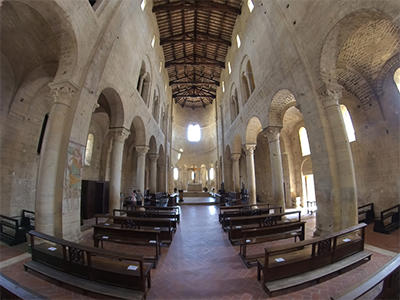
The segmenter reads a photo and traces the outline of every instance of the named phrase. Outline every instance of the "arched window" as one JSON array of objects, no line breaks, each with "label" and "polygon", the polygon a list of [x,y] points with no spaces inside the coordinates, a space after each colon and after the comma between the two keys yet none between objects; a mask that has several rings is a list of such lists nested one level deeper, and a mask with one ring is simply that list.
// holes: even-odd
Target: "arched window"
[{"label": "arched window", "polygon": [[200,141],[201,135],[200,127],[197,123],[196,125],[190,124],[192,125],[189,125],[187,134],[188,140],[189,141],[193,142],[197,142]]},{"label": "arched window", "polygon": [[210,180],[214,180],[214,169],[212,166],[209,171],[209,176]]},{"label": "arched window", "polygon": [[340,106],[344,122],[348,138],[349,142],[352,142],[356,140],[355,132],[350,114],[348,111],[346,106],[341,104]]},{"label": "arched window", "polygon": [[396,85],[399,92],[400,94],[400,68],[399,68],[395,71],[394,76],[394,81]]},{"label": "arched window", "polygon": [[308,137],[307,132],[307,130],[303,127],[302,126],[299,130],[299,134],[301,147],[303,157],[311,154]]},{"label": "arched window", "polygon": [[85,156],[85,165],[91,166],[90,165],[92,157],[93,148],[94,142],[94,135],[90,133],[88,136],[87,140]]},{"label": "arched window", "polygon": [[177,167],[173,168],[173,174],[174,180],[178,180],[179,176],[179,171]]}]

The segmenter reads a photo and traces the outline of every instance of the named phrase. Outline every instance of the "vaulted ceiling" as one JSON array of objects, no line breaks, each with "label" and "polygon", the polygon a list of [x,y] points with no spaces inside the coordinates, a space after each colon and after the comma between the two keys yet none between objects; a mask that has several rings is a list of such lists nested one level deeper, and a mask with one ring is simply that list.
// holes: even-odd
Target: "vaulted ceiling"
[{"label": "vaulted ceiling", "polygon": [[242,0],[153,0],[153,11],[156,15],[160,34],[160,44],[163,48],[165,57],[165,63],[168,73],[174,101],[183,107],[198,108],[205,107],[213,102],[216,97],[216,91],[220,83],[221,72],[225,65],[225,60],[228,49],[231,45],[232,34],[236,19],[241,13]]}]

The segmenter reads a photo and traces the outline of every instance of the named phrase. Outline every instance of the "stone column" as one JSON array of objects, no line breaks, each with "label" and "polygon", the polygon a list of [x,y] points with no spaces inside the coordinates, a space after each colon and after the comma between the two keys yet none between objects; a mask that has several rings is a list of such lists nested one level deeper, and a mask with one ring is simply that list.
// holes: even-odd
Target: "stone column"
[{"label": "stone column", "polygon": [[358,224],[357,199],[357,192],[354,167],[351,150],[346,131],[339,103],[342,93],[342,87],[336,84],[332,84],[321,92],[320,93],[325,111],[330,127],[336,161],[336,166],[337,170],[336,174],[339,188],[336,192],[339,196],[337,199],[339,205],[332,203],[332,207],[323,207],[317,202],[318,211],[316,216],[322,216],[322,218],[317,218],[317,231],[319,223],[324,221],[323,214],[334,212],[335,231],[344,229]]},{"label": "stone column", "polygon": [[77,88],[68,82],[55,85],[49,85],[51,89],[50,95],[53,97],[53,103],[50,112],[43,141],[40,157],[37,181],[35,207],[35,212],[36,230],[43,233],[62,238],[62,209],[63,187],[63,180],[65,164],[65,156],[61,157],[60,153],[66,153],[63,149],[68,147],[65,141],[63,145],[63,139],[67,118],[72,100],[77,92]]},{"label": "stone column", "polygon": [[245,71],[244,74],[247,80],[248,87],[250,95],[252,94],[250,93],[252,93],[254,89],[252,77],[252,73],[248,71]]},{"label": "stone column", "polygon": [[[142,194],[144,194],[145,186],[145,171],[146,159],[146,155],[150,147],[146,146],[135,146],[136,149],[138,153],[137,169],[136,184],[137,189],[141,191]],[[144,206],[144,201],[142,201],[142,206]]]},{"label": "stone column", "polygon": [[268,140],[270,153],[271,165],[272,176],[273,190],[273,206],[282,206],[282,212],[286,211],[285,210],[284,192],[283,181],[283,172],[281,152],[280,147],[280,143],[279,139],[282,126],[270,126],[263,130],[264,135]]},{"label": "stone column", "polygon": [[120,209],[120,195],[121,181],[122,163],[124,144],[130,133],[126,128],[115,128],[110,130],[113,132],[113,147],[111,161],[110,179],[109,194],[109,216],[113,215],[113,209]]},{"label": "stone column", "polygon": [[140,77],[139,81],[138,90],[139,93],[142,97],[142,93],[144,84],[145,77],[146,78],[148,74],[147,72],[145,73],[141,76]]},{"label": "stone column", "polygon": [[151,160],[150,167],[150,178],[149,185],[150,193],[156,193],[157,191],[157,160],[159,156],[158,154],[152,153],[153,154],[149,154],[150,162]]},{"label": "stone column", "polygon": [[254,151],[256,147],[256,144],[246,144],[245,147],[246,158],[247,172],[247,181],[249,197],[249,204],[256,204],[256,180],[255,176],[254,155]]},{"label": "stone column", "polygon": [[239,164],[239,160],[241,156],[240,152],[239,154],[233,154],[232,153],[231,158],[233,162],[233,167],[234,185],[234,191],[236,192],[240,192],[240,179]]}]

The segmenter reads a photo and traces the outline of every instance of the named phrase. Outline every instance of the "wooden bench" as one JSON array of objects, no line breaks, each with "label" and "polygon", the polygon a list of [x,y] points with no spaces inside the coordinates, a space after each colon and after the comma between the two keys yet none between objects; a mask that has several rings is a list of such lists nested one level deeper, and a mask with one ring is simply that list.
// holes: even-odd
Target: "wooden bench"
[{"label": "wooden bench", "polygon": [[22,227],[21,227],[20,223],[18,219],[13,218],[3,215],[0,214],[0,238],[9,245],[12,246],[23,243],[27,241],[26,234],[26,229]]},{"label": "wooden bench", "polygon": [[[293,212],[289,212],[277,214],[262,215],[258,216],[250,217],[235,217],[229,218],[229,226],[227,226],[228,237],[232,244],[244,238],[243,230],[248,229],[264,227],[281,225],[288,222],[301,222],[301,211],[295,211]],[[291,215],[290,220],[286,217]],[[281,221],[283,217],[286,220]],[[292,215],[298,215],[296,217]]]},{"label": "wooden bench", "polygon": [[374,228],[373,230],[380,233],[389,234],[399,228],[399,210],[400,204],[399,204],[384,210],[380,212],[380,218],[376,218],[374,221]]},{"label": "wooden bench", "polygon": [[48,298],[42,296],[26,288],[7,276],[1,273],[0,274],[0,298],[3,299],[15,299],[38,300],[48,300]]},{"label": "wooden bench", "polygon": [[180,222],[180,217],[181,211],[180,206],[169,206],[165,207],[155,206],[143,206],[129,205],[125,208],[128,210],[137,211],[142,211],[161,212],[174,212],[178,223]]},{"label": "wooden bench", "polygon": [[[354,300],[362,298],[363,299],[398,299],[400,285],[399,281],[400,263],[400,254],[399,254],[391,260],[373,274],[364,279],[356,285],[351,285],[348,289],[330,299],[334,300]],[[380,283],[382,283],[382,287],[379,287]],[[364,296],[368,296],[367,298]]]},{"label": "wooden bench", "polygon": [[[171,224],[171,219],[147,219],[117,216],[99,215],[95,215],[96,225],[103,225],[107,223],[111,225],[118,225],[119,228],[138,229],[151,230],[155,230],[160,231],[159,238],[161,244],[171,244],[173,236],[174,229]],[[100,222],[100,219],[106,219],[106,222]]]},{"label": "wooden bench", "polygon": [[373,203],[369,203],[358,207],[358,217],[359,223],[363,222],[369,224],[373,222],[375,218],[374,209],[374,205]]},{"label": "wooden bench", "polygon": [[[142,299],[146,298],[147,290],[151,285],[150,266],[144,263],[143,256],[134,255],[86,246],[61,239],[31,230],[29,233],[31,245],[32,261],[24,263],[25,271],[32,270],[55,280],[81,289],[85,291],[90,291],[108,297],[127,299]],[[36,244],[34,238],[36,237],[41,240],[41,244]]]},{"label": "wooden bench", "polygon": [[171,221],[175,229],[176,227],[176,223],[180,223],[178,221],[178,216],[175,211],[149,210],[124,210],[114,209],[113,211],[113,215],[116,216],[117,214],[121,215],[125,215],[129,217],[144,218],[150,219],[155,218],[169,218]]},{"label": "wooden bench", "polygon": [[290,222],[280,225],[249,229],[242,230],[243,234],[243,238],[239,240],[240,246],[240,250],[239,255],[247,267],[250,268],[251,262],[255,262],[263,257],[265,253],[259,253],[251,255],[247,255],[247,246],[262,243],[290,238],[294,238],[295,243],[298,236],[301,241],[305,239],[305,224],[304,220],[299,222]]},{"label": "wooden bench", "polygon": [[155,256],[147,255],[143,257],[144,261],[152,263],[155,269],[157,265],[161,254],[161,251],[159,237],[160,231],[154,230],[133,229],[121,228],[110,225],[103,224],[105,225],[93,225],[93,231],[94,247],[99,247],[99,243],[101,242],[101,248],[103,248],[103,241],[112,242],[126,244],[130,244],[142,246],[147,246],[154,247],[155,252]]},{"label": "wooden bench", "polygon": [[27,233],[30,230],[34,230],[35,228],[35,213],[32,211],[27,210],[23,209],[21,212],[21,224],[20,226],[26,229]]},{"label": "wooden bench", "polygon": [[225,206],[225,204],[222,204],[218,206],[218,210],[219,221],[221,222],[222,215],[224,212],[235,211],[243,211],[260,208],[268,207],[271,205],[267,203],[263,204],[256,204],[252,205],[246,204],[237,205],[229,206]]},{"label": "wooden bench", "polygon": [[237,211],[226,211],[221,214],[221,225],[223,230],[226,231],[227,227],[227,223],[229,222],[229,218],[236,217],[243,217],[258,216],[262,215],[271,214],[271,210],[273,213],[277,213],[277,210],[280,214],[282,211],[282,207],[266,207],[264,208],[255,208],[247,210]]},{"label": "wooden bench", "polygon": [[265,248],[265,257],[257,260],[257,277],[260,281],[260,273],[263,272],[263,287],[270,296],[274,294],[290,288],[294,288],[306,283],[313,281],[317,281],[326,276],[338,272],[351,265],[371,258],[371,253],[364,251],[365,231],[367,224],[362,223],[350,228],[337,232],[332,233],[322,237],[318,237],[283,246]]}]

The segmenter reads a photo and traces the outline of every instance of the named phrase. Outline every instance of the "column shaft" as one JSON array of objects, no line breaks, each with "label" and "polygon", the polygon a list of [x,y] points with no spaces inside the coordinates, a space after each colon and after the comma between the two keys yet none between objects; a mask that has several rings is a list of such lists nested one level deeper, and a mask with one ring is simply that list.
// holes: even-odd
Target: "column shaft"
[{"label": "column shaft", "polygon": [[157,160],[159,156],[156,154],[149,154],[150,159],[151,163],[150,168],[150,178],[149,185],[150,193],[156,193],[157,191]]},{"label": "column shaft", "polygon": [[231,159],[232,157],[233,165],[234,184],[234,191],[236,192],[240,192],[240,176],[239,161],[241,154],[232,154]]},{"label": "column shaft", "polygon": [[254,152],[256,145],[254,144],[246,144],[246,155],[247,175],[247,181],[249,197],[249,204],[251,205],[256,204],[256,180],[255,175],[254,156]]},{"label": "column shaft", "polygon": [[[142,194],[144,194],[145,184],[145,173],[146,155],[150,147],[146,146],[137,146],[135,147],[138,153],[137,170],[137,178],[136,185],[138,190],[140,190]],[[142,201],[142,206],[144,205],[144,201]]]}]

